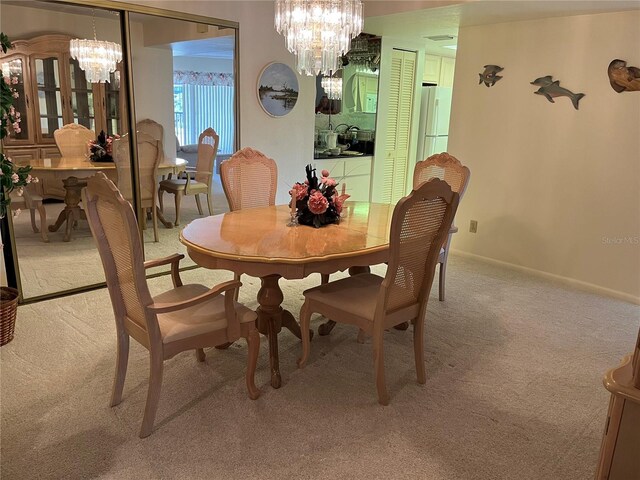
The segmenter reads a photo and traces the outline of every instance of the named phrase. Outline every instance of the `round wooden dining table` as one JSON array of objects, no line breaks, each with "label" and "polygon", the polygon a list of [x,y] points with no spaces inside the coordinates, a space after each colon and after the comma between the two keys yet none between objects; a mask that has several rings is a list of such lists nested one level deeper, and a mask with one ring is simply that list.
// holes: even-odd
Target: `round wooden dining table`
[{"label": "round wooden dining table", "polygon": [[288,206],[272,206],[241,210],[194,220],[181,231],[180,240],[195,263],[205,268],[229,270],[239,274],[247,274],[261,279],[261,287],[258,292],[257,326],[259,331],[268,337],[272,387],[279,388],[281,384],[277,336],[283,326],[301,338],[299,324],[290,312],[282,308],[283,293],[278,284],[280,278],[291,279],[301,279],[312,273],[328,274],[349,269],[383,263],[388,260],[389,231],[394,205],[362,202],[346,202],[340,223],[317,228],[301,225],[289,226],[290,210]]},{"label": "round wooden dining table", "polygon": [[[49,231],[56,232],[63,224],[67,224],[63,241],[71,241],[72,226],[79,220],[86,219],[85,213],[80,206],[81,198],[81,191],[86,185],[86,177],[102,171],[117,185],[117,175],[115,162],[93,162],[85,157],[62,157],[60,158],[47,158],[31,160],[24,162],[32,167],[32,175],[40,179],[39,194],[46,199],[50,192],[54,198],[63,198],[66,206],[60,213],[56,221],[48,227]],[[176,174],[187,166],[187,161],[180,158],[165,158],[157,167],[158,175]],[[165,220],[159,211],[159,220],[168,228],[172,228],[173,224]]]}]

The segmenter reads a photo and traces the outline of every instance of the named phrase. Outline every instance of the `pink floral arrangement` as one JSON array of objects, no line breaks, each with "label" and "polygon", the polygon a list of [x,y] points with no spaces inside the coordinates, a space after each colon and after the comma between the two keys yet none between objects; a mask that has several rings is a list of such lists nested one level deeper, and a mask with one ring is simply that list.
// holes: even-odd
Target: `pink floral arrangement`
[{"label": "pink floral arrangement", "polygon": [[[0,139],[4,138],[12,133],[17,134],[21,133],[20,121],[21,123],[21,113],[15,109],[13,103],[19,96],[18,90],[13,86],[19,84],[19,79],[17,75],[12,75],[11,72],[2,71],[2,82],[0,82]],[[12,48],[12,44],[4,33],[0,33],[0,48],[3,54],[7,53],[8,49]]]},{"label": "pink floral arrangement", "polygon": [[350,196],[344,193],[338,195],[336,180],[330,177],[330,172],[326,170],[321,170],[321,178],[317,179],[316,170],[310,164],[305,167],[307,178],[304,183],[295,183],[289,193],[292,197],[291,204],[292,212],[295,216],[299,224],[313,226],[317,228],[329,224],[339,222],[344,203]]},{"label": "pink floral arrangement", "polygon": [[121,137],[117,134],[113,136],[107,136],[104,131],[101,131],[96,140],[90,141],[89,144],[89,148],[91,153],[90,160],[100,162],[109,162],[113,161],[112,155],[113,153],[113,140]]}]

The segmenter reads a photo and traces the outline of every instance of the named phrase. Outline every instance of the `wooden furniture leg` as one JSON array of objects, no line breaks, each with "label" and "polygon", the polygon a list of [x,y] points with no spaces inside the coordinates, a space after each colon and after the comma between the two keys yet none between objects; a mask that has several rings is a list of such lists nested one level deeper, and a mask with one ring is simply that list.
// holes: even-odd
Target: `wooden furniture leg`
[{"label": "wooden furniture leg", "polygon": [[71,241],[71,236],[72,228],[76,225],[78,220],[82,219],[86,220],[86,215],[79,205],[81,201],[81,189],[87,186],[86,179],[81,179],[72,176],[63,180],[63,185],[65,189],[65,207],[60,213],[56,222],[48,227],[50,232],[55,232],[66,222],[65,234],[63,238],[65,242]]},{"label": "wooden furniture leg", "polygon": [[[329,319],[318,327],[318,333],[322,336],[329,335],[335,326],[336,322]],[[357,266],[355,267],[350,267],[348,271],[349,275],[353,276],[362,273],[370,273],[370,266],[365,266],[361,267]],[[322,283],[326,283],[324,274],[322,276]],[[327,281],[328,281],[328,276],[326,277]]]},{"label": "wooden furniture leg", "polygon": [[[281,307],[282,302],[284,297],[278,283],[281,276],[273,274],[261,278],[261,287],[258,292],[257,297],[259,305],[256,312],[258,316],[257,321],[257,330],[268,337],[269,345],[269,353],[271,372],[271,384],[273,388],[280,388],[281,384],[281,376],[279,368],[278,335],[283,326],[288,329],[301,339],[300,328],[293,315]],[[310,332],[310,339],[312,336],[312,332]]]}]

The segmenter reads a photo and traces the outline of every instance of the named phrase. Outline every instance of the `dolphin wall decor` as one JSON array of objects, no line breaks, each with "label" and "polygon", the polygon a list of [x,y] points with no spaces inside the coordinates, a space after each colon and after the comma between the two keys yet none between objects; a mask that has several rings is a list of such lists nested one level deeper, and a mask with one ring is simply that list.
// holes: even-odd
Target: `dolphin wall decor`
[{"label": "dolphin wall decor", "polygon": [[492,86],[503,77],[496,74],[500,72],[505,68],[495,65],[485,65],[483,72],[479,74],[479,84],[482,84],[484,81],[485,86],[490,87]]},{"label": "dolphin wall decor", "polygon": [[533,94],[543,95],[549,102],[556,103],[552,98],[563,96],[569,97],[575,109],[578,110],[578,102],[586,95],[582,93],[574,93],[567,89],[559,86],[560,82],[553,80],[552,75],[540,77],[529,83],[541,87]]}]

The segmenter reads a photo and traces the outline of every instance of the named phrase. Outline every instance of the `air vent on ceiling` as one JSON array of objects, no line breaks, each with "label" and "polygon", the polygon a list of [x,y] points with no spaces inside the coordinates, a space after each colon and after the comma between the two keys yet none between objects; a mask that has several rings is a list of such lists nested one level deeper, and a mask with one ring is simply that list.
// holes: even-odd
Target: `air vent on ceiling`
[{"label": "air vent on ceiling", "polygon": [[427,36],[426,38],[433,41],[447,41],[452,40],[456,37],[449,35],[436,35],[432,36]]}]

